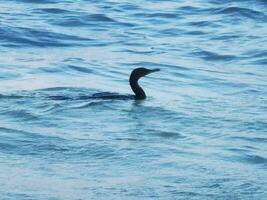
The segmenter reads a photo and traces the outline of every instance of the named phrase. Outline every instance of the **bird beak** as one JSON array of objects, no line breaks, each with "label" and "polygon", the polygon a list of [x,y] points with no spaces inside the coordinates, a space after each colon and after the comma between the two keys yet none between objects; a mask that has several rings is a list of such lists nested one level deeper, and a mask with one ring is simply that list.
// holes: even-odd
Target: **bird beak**
[{"label": "bird beak", "polygon": [[151,69],[148,74],[159,71],[161,70],[157,68],[158,69]]}]

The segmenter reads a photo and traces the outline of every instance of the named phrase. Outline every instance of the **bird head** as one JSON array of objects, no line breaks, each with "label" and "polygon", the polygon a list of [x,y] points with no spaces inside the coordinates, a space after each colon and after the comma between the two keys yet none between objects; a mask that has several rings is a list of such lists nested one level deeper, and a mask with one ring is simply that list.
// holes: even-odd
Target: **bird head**
[{"label": "bird head", "polygon": [[137,78],[138,79],[147,75],[154,72],[160,71],[160,69],[153,69],[141,68],[137,68],[133,70],[131,74],[131,76],[133,76]]}]

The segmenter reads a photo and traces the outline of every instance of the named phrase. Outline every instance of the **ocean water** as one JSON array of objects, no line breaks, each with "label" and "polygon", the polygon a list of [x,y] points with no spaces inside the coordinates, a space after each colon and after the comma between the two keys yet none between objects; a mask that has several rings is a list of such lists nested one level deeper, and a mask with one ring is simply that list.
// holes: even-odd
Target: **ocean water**
[{"label": "ocean water", "polygon": [[[182,0],[165,1],[155,0],[117,1],[113,0],[0,0],[0,200],[30,200],[136,199],[187,199],[264,200],[267,196],[267,0],[194,0],[190,1]],[[128,81],[131,70],[138,67],[158,68],[162,70],[141,79],[140,83],[148,95],[145,101],[124,100],[102,100],[84,99],[79,97],[100,92],[117,92],[121,94],[132,94]],[[52,96],[67,97],[57,99]]]}]

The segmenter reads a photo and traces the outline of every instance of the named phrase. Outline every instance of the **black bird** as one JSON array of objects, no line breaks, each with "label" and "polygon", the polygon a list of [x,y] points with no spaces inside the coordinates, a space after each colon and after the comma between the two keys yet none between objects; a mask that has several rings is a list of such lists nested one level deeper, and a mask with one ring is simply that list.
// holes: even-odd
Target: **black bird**
[{"label": "black bird", "polygon": [[140,86],[138,83],[138,80],[142,77],[154,72],[160,71],[160,69],[151,69],[141,68],[137,68],[132,71],[130,76],[129,81],[131,88],[135,95],[122,95],[117,93],[103,92],[94,94],[91,96],[79,96],[78,98],[74,98],[62,96],[50,96],[50,99],[55,100],[77,100],[96,99],[116,99],[125,100],[129,99],[142,100],[146,98],[146,95],[144,91]]},{"label": "black bird", "polygon": [[144,91],[140,86],[138,83],[138,80],[142,77],[154,72],[160,71],[160,69],[151,69],[141,68],[137,68],[132,71],[130,76],[129,81],[131,88],[135,95],[123,95],[116,93],[105,92],[101,93],[97,93],[88,98],[93,99],[118,99],[125,100],[129,99],[142,100],[146,98],[146,95]]}]

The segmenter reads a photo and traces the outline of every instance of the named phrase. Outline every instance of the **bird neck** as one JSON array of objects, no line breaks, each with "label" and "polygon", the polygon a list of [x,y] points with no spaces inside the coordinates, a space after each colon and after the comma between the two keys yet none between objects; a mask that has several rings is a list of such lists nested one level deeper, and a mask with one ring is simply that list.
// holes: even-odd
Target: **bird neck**
[{"label": "bird neck", "polygon": [[146,97],[146,95],[143,89],[139,86],[138,81],[140,79],[132,76],[130,76],[130,80],[129,80],[132,91],[135,93],[135,99],[140,100],[145,99]]}]

